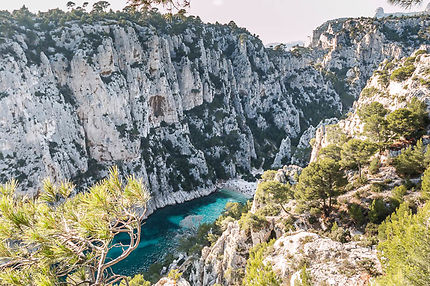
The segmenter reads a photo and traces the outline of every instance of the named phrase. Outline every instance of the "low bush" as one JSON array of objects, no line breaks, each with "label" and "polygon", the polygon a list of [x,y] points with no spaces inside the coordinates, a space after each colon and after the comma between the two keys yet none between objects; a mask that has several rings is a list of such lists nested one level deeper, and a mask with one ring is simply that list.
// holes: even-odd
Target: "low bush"
[{"label": "low bush", "polygon": [[407,193],[407,189],[405,185],[401,185],[401,186],[396,187],[391,191],[392,195],[392,198],[400,204],[404,201],[404,198],[403,198],[406,194]]},{"label": "low bush", "polygon": [[370,222],[377,224],[380,224],[389,215],[395,210],[395,206],[392,205],[394,204],[387,203],[382,199],[378,198],[380,199],[374,199],[372,202],[368,215]]},{"label": "low bush", "polygon": [[351,217],[358,226],[359,226],[363,225],[366,221],[366,218],[364,214],[365,210],[361,205],[353,203],[348,206],[348,212]]}]

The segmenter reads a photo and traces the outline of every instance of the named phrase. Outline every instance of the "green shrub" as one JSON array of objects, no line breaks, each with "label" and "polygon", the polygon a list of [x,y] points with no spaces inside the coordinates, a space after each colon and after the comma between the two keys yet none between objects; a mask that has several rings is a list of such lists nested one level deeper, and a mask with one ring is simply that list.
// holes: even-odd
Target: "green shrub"
[{"label": "green shrub", "polygon": [[261,176],[261,179],[264,181],[273,181],[277,173],[277,171],[275,170],[269,170],[265,171]]},{"label": "green shrub", "polygon": [[392,209],[383,199],[374,199],[371,204],[368,216],[370,221],[373,223],[378,224],[382,222],[387,216],[391,214],[393,210]]},{"label": "green shrub", "polygon": [[350,241],[351,237],[350,232],[342,227],[339,227],[337,223],[335,222],[332,226],[331,231],[329,235],[330,238],[337,241],[344,243]]},{"label": "green shrub", "polygon": [[304,264],[301,270],[300,275],[300,281],[295,281],[294,286],[312,286],[312,279],[311,275],[307,269],[307,268],[306,264]]},{"label": "green shrub", "polygon": [[270,204],[266,204],[261,208],[256,211],[257,216],[258,215],[261,215],[262,217],[269,216],[276,216],[280,214],[281,210],[280,208],[275,206],[276,205]]},{"label": "green shrub", "polygon": [[276,204],[285,211],[284,204],[288,202],[289,199],[293,198],[293,192],[290,183],[284,184],[277,181],[264,181],[258,184],[256,195],[256,200],[263,203],[270,204]]},{"label": "green shrub", "polygon": [[422,208],[418,210],[417,214],[413,214],[407,203],[403,203],[394,214],[379,227],[379,236],[380,242],[378,245],[378,250],[381,256],[381,260],[383,268],[385,274],[378,279],[378,285],[430,285],[430,270],[429,266],[430,248],[430,234],[428,226],[428,222],[430,218],[430,204],[426,203]]},{"label": "green shrub", "polygon": [[294,231],[295,229],[294,223],[295,221],[293,217],[292,216],[288,216],[288,217],[284,219],[283,223],[284,227],[284,231],[288,232],[289,231]]},{"label": "green shrub", "polygon": [[401,108],[394,111],[387,115],[386,119],[388,124],[387,128],[394,134],[396,138],[403,138],[408,139],[418,138],[424,133],[428,124],[428,114],[425,109],[426,108],[425,104],[415,99],[411,101],[411,102],[407,108]]},{"label": "green shrub", "polygon": [[371,88],[366,88],[362,90],[361,95],[361,96],[366,97],[372,97],[377,94],[379,93],[379,89],[378,89],[374,87],[369,87]]},{"label": "green shrub", "polygon": [[421,195],[423,199],[428,200],[430,199],[430,167],[426,169],[422,178],[421,188],[422,190]]},{"label": "green shrub", "polygon": [[352,169],[359,169],[359,176],[361,179],[361,171],[362,167],[368,164],[371,156],[374,154],[378,147],[373,143],[368,141],[364,141],[357,139],[352,139],[346,143],[342,146],[341,157],[342,158],[341,163],[345,168]]},{"label": "green shrub", "polygon": [[425,157],[424,153],[425,149],[423,146],[421,139],[414,148],[411,146],[404,150],[403,150],[401,154],[393,160],[393,164],[396,168],[396,172],[401,176],[406,177],[413,177],[419,175],[423,173],[425,169]]},{"label": "green shrub", "polygon": [[369,172],[372,174],[377,174],[379,171],[380,166],[381,166],[379,157],[375,157],[370,163],[369,168]]},{"label": "green shrub", "polygon": [[180,270],[174,269],[172,269],[168,274],[168,278],[174,280],[176,282],[181,278],[182,274],[182,273],[178,271]]},{"label": "green shrub", "polygon": [[320,159],[326,158],[330,158],[334,160],[339,161],[341,160],[341,147],[338,146],[334,144],[331,144],[323,148],[319,151],[318,158],[322,158]]},{"label": "green shrub", "polygon": [[364,214],[364,209],[361,205],[353,203],[348,206],[348,210],[349,214],[356,224],[359,226],[363,225],[366,222],[366,218]]},{"label": "green shrub", "polygon": [[415,67],[413,64],[409,64],[404,66],[403,66],[393,71],[390,78],[392,80],[397,81],[399,82],[404,81],[410,78],[414,72],[416,68]]},{"label": "green shrub", "polygon": [[383,183],[377,182],[373,182],[375,183],[372,183],[371,187],[371,191],[374,192],[378,192],[376,193],[383,192],[386,188],[387,186]]},{"label": "green shrub", "polygon": [[403,197],[406,195],[407,191],[407,189],[405,185],[401,185],[401,186],[396,187],[391,191],[392,195],[392,198],[398,202],[399,204],[403,202],[404,201]]},{"label": "green shrub", "polygon": [[144,274],[144,277],[154,284],[161,278],[161,273],[163,266],[161,263],[154,263],[150,265],[148,271],[147,270]]},{"label": "green shrub", "polygon": [[139,274],[137,275],[136,275],[131,279],[128,281],[128,285],[123,279],[119,285],[120,286],[151,286],[151,284],[150,282],[145,280],[143,276],[144,275]]},{"label": "green shrub", "polygon": [[247,211],[247,205],[237,202],[228,202],[226,205],[222,214],[222,217],[231,217],[237,220],[240,219],[240,218],[242,214],[243,213]]},{"label": "green shrub", "polygon": [[271,243],[262,243],[255,246],[250,250],[249,255],[246,266],[245,276],[243,280],[243,286],[279,286],[280,282],[276,274],[274,273],[270,264],[264,264],[263,262],[265,254],[268,248],[274,241],[269,242]]},{"label": "green shrub", "polygon": [[387,116],[388,110],[380,103],[375,101],[369,104],[363,106],[358,110],[358,114],[361,120],[366,121],[366,119],[367,119],[373,115],[377,115],[380,117],[385,117],[386,114]]}]

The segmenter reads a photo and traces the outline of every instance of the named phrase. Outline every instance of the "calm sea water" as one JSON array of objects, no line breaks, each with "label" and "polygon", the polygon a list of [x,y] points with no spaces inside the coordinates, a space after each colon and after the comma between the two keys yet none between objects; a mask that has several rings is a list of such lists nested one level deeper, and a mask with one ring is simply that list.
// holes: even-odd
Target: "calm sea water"
[{"label": "calm sea water", "polygon": [[[146,271],[150,265],[156,262],[161,262],[166,254],[170,253],[174,253],[179,241],[181,237],[185,233],[189,232],[191,226],[195,226],[201,223],[209,223],[215,221],[222,213],[227,202],[246,202],[247,198],[241,194],[235,192],[223,190],[212,194],[206,197],[200,198],[177,205],[165,207],[154,212],[145,222],[142,228],[142,236],[141,241],[137,249],[130,254],[128,258],[115,265],[114,270],[116,274],[132,275]],[[110,254],[115,256],[115,253]]]}]

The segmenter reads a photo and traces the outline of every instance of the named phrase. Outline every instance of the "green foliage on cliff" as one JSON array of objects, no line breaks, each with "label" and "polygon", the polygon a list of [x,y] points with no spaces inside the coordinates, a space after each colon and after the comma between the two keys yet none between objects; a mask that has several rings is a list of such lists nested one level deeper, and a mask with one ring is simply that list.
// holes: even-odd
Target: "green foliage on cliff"
[{"label": "green foliage on cliff", "polygon": [[277,286],[282,285],[277,277],[277,275],[273,271],[271,265],[267,262],[265,263],[263,262],[265,254],[268,248],[272,245],[274,241],[268,243],[262,243],[257,245],[249,251],[249,258],[247,261],[245,276],[243,280],[243,286]]},{"label": "green foliage on cliff", "polygon": [[420,139],[415,146],[410,146],[406,149],[402,151],[402,153],[393,160],[393,164],[395,167],[398,174],[404,177],[413,177],[422,174],[425,170],[427,166],[426,159],[425,161],[426,156],[425,147]]},{"label": "green foliage on cliff", "polygon": [[268,226],[270,224],[264,216],[259,214],[255,214],[251,212],[247,212],[247,213],[242,214],[241,219],[240,217],[239,224],[241,229],[244,230],[249,233],[251,230],[254,231],[258,231]]},{"label": "green foliage on cliff", "polygon": [[369,210],[368,217],[371,223],[379,224],[385,220],[385,218],[393,212],[397,206],[398,205],[393,205],[384,201],[383,199],[379,198],[373,200]]},{"label": "green foliage on cliff", "polygon": [[391,138],[391,133],[388,127],[388,122],[386,118],[385,118],[388,112],[388,110],[383,107],[383,105],[378,102],[374,102],[365,106],[358,111],[359,116],[361,120],[365,123],[364,127],[364,131],[368,138],[377,144],[381,150],[386,148]]},{"label": "green foliage on cliff", "polygon": [[378,247],[380,257],[385,273],[378,281],[378,285],[430,285],[430,233],[428,229],[428,224],[430,217],[430,203],[425,204],[414,216],[407,203],[403,203],[399,208],[390,218],[379,227],[379,237],[380,241]]},{"label": "green foliage on cliff", "polygon": [[319,153],[318,158],[323,159],[325,158],[329,158],[339,162],[341,159],[341,147],[335,144],[331,144],[321,149]]},{"label": "green foliage on cliff", "polygon": [[427,168],[424,173],[422,179],[421,190],[422,188],[422,198],[426,200],[430,200],[430,168]]},{"label": "green foliage on cliff", "polygon": [[380,102],[373,102],[360,108],[357,113],[364,124],[364,131],[365,135],[379,146],[380,150],[386,149],[393,139],[399,139],[403,138],[408,140],[420,138],[424,134],[429,122],[427,107],[425,103],[414,97],[407,105],[405,108],[401,108],[389,113]]},{"label": "green foliage on cliff", "polygon": [[423,0],[388,0],[389,3],[401,6],[405,8],[409,8],[414,5],[417,5],[423,2]]},{"label": "green foliage on cliff", "polygon": [[256,193],[256,199],[260,202],[265,204],[269,204],[273,203],[280,206],[286,213],[288,211],[284,208],[284,204],[288,202],[288,200],[293,198],[294,194],[291,187],[289,183],[284,184],[277,181],[263,181],[258,185]]},{"label": "green foliage on cliff", "polygon": [[365,209],[360,205],[355,203],[353,203],[348,206],[348,213],[356,224],[356,225],[360,226],[364,224],[366,221],[366,217],[364,214]]},{"label": "green foliage on cliff", "polygon": [[342,193],[347,182],[344,172],[341,168],[340,164],[334,160],[329,158],[325,158],[309,164],[302,172],[299,178],[295,193],[295,197],[302,202],[306,202],[308,204],[313,201],[327,213],[331,210],[332,204],[332,200],[340,194]]},{"label": "green foliage on cliff", "polygon": [[359,110],[358,109],[358,114],[361,120],[366,121],[370,117],[375,115],[379,117],[385,117],[385,116],[388,112],[388,111],[381,103],[377,102],[373,102],[369,104],[364,106]]},{"label": "green foliage on cliff", "polygon": [[145,280],[143,276],[144,275],[139,274],[137,275],[135,275],[130,281],[129,280],[127,285],[127,282],[125,280],[121,281],[120,286],[151,286],[151,284],[150,282]]},{"label": "green foliage on cliff", "polygon": [[368,141],[364,141],[357,139],[352,139],[346,143],[342,146],[341,157],[341,163],[343,167],[354,169],[359,169],[359,175],[361,178],[361,171],[362,167],[368,164],[371,156],[374,154],[377,149],[376,145]]},{"label": "green foliage on cliff", "polygon": [[401,108],[394,111],[387,116],[388,127],[396,136],[396,138],[404,137],[404,138],[408,139],[412,138],[417,131],[417,127],[419,126],[419,122],[417,117],[415,116],[413,112],[405,108]]},{"label": "green foliage on cliff", "polygon": [[294,286],[312,286],[312,279],[309,269],[308,271],[305,263],[301,269],[300,276],[300,281],[296,280],[295,279]]},{"label": "green foliage on cliff", "polygon": [[415,70],[416,69],[413,63],[412,63],[401,67],[393,71],[390,78],[392,80],[400,82],[404,81],[410,78]]}]

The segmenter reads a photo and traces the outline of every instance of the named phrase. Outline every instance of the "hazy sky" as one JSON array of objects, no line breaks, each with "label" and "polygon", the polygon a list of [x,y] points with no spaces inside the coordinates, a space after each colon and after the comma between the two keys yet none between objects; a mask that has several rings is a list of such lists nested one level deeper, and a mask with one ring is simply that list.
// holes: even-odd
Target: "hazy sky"
[{"label": "hazy sky", "polygon": [[[191,7],[188,14],[201,16],[202,21],[227,23],[231,20],[235,21],[238,25],[246,28],[252,33],[258,34],[265,44],[275,42],[286,42],[300,40],[306,40],[311,34],[312,30],[327,20],[336,18],[345,17],[374,16],[377,7],[383,7],[386,12],[399,12],[403,9],[388,4],[386,0],[191,0]],[[37,12],[59,7],[65,9],[68,0],[0,0],[0,10],[15,10],[25,5],[31,10]],[[126,0],[110,0],[111,8],[115,10],[125,7]],[[415,7],[410,11],[422,11],[427,4],[426,2],[420,6]],[[73,1],[78,5],[86,1],[80,0]],[[95,1],[89,1],[91,6]]]}]

